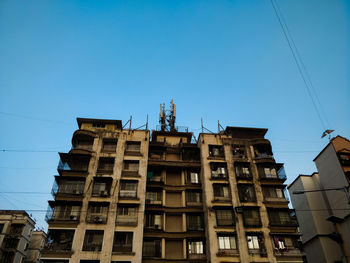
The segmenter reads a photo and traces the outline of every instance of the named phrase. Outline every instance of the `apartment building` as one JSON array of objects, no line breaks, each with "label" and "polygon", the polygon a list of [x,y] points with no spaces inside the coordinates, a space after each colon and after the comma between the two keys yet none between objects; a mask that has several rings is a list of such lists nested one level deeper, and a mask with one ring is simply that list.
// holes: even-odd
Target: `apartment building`
[{"label": "apartment building", "polygon": [[0,263],[21,263],[25,261],[28,249],[35,223],[31,218],[25,211],[21,210],[0,210]]},{"label": "apartment building", "polygon": [[77,118],[79,129],[73,134],[71,150],[67,153],[60,153],[60,161],[53,191],[54,200],[49,202],[49,209],[46,218],[49,224],[48,241],[42,254],[42,263],[72,263],[181,262],[302,262],[302,253],[299,249],[299,235],[297,231],[297,222],[283,194],[285,177],[282,164],[275,163],[269,141],[264,138],[267,129],[260,129],[227,127],[225,131],[217,133],[201,133],[197,139],[187,130],[175,126],[176,109],[173,105],[169,114],[161,107],[160,126],[151,133],[147,130],[123,129],[121,121]]},{"label": "apartment building", "polygon": [[350,195],[349,191],[350,177],[350,141],[340,136],[331,139],[325,148],[314,159],[318,172],[311,175],[299,175],[288,187],[293,205],[296,210],[296,214],[299,222],[302,234],[302,241],[308,262],[350,262]]}]

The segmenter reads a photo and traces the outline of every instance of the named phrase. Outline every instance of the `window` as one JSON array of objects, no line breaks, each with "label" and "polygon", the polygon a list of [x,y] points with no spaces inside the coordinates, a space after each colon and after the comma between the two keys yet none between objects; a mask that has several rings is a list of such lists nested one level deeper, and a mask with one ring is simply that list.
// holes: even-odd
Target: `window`
[{"label": "window", "polygon": [[266,143],[262,144],[258,144],[254,145],[254,150],[256,159],[257,158],[263,158],[272,157],[273,154],[272,153],[271,145]]},{"label": "window", "polygon": [[202,200],[202,193],[200,192],[190,191],[188,192],[187,193],[187,205],[188,203],[195,204],[201,204]]},{"label": "window", "polygon": [[137,224],[138,214],[138,208],[133,206],[118,206],[117,211],[116,225],[133,225]]},{"label": "window", "polygon": [[105,173],[109,174],[113,173],[114,165],[114,158],[101,157],[99,160],[99,162],[97,172],[100,173]]},{"label": "window", "polygon": [[264,187],[263,190],[263,194],[265,198],[284,198],[283,190],[281,188],[269,187]]},{"label": "window", "polygon": [[48,232],[47,237],[47,241],[44,249],[47,251],[54,251],[52,252],[59,251],[70,251],[72,247],[72,243],[74,234],[74,230],[67,230],[49,229]]},{"label": "window", "polygon": [[60,180],[58,183],[58,189],[57,194],[80,195],[82,195],[84,192],[85,181],[81,180],[72,180],[66,179],[68,180]]},{"label": "window", "polygon": [[249,253],[260,253],[261,256],[266,256],[266,252],[263,235],[262,233],[247,233],[246,236],[247,240],[247,244],[249,251]]},{"label": "window", "polygon": [[256,201],[256,197],[254,187],[254,185],[243,184],[239,184],[238,187],[239,197],[241,202],[254,202]]},{"label": "window", "polygon": [[58,220],[67,221],[65,220],[74,221],[78,221],[79,219],[80,212],[81,208],[80,203],[79,205],[75,205],[71,204],[73,205],[58,205],[54,206],[54,208],[51,218],[49,212],[46,219],[49,220],[60,221]]},{"label": "window", "polygon": [[146,228],[159,230],[162,229],[162,218],[163,218],[161,214],[157,214],[149,213],[145,215],[145,226]]},{"label": "window", "polygon": [[85,235],[83,246],[83,251],[100,251],[102,250],[102,246],[104,231],[102,230],[86,230]]},{"label": "window", "polygon": [[102,153],[103,152],[116,152],[117,145],[118,141],[117,139],[103,139]]},{"label": "window", "polygon": [[219,158],[223,158],[225,157],[224,153],[224,149],[223,146],[217,145],[209,145],[209,155],[210,157]]},{"label": "window", "polygon": [[261,221],[258,207],[244,207],[243,210],[243,216],[244,226],[249,227],[254,227],[261,226]]},{"label": "window", "polygon": [[105,123],[101,122],[93,122],[92,125],[92,127],[97,128],[105,128]]},{"label": "window", "polygon": [[234,235],[221,235],[221,233],[218,237],[219,246],[219,250],[233,250],[237,249],[236,238]]},{"label": "window", "polygon": [[243,145],[233,145],[232,148],[232,152],[234,157],[237,158],[244,158],[248,157],[246,155],[245,146]]},{"label": "window", "polygon": [[114,237],[113,252],[132,252],[133,234],[133,232],[115,232]]},{"label": "window", "polygon": [[252,177],[251,173],[250,172],[250,164],[248,163],[235,163],[235,169],[236,177],[239,179],[251,179]]},{"label": "window", "polygon": [[88,207],[87,216],[87,222],[92,223],[106,223],[107,221],[108,215],[108,211],[109,203],[96,203],[90,202]]},{"label": "window", "polygon": [[234,218],[234,214],[232,209],[223,209],[219,208],[215,210],[216,216],[217,226],[231,226],[235,224]]},{"label": "window", "polygon": [[140,152],[140,150],[141,142],[137,141],[127,141],[126,143],[126,147],[125,151],[128,152]]},{"label": "window", "polygon": [[214,179],[225,179],[227,178],[226,163],[212,163],[210,164],[211,168],[211,178]]},{"label": "window", "polygon": [[137,190],[138,182],[136,181],[127,181],[123,180],[122,182],[121,180],[120,192],[119,194],[120,198],[137,198]]},{"label": "window", "polygon": [[266,178],[277,178],[277,176],[276,169],[271,167],[268,167],[264,168],[264,174]]},{"label": "window", "polygon": [[4,245],[6,249],[17,249],[18,243],[19,243],[19,239],[17,238],[12,238],[6,237],[4,240]]},{"label": "window", "polygon": [[231,194],[229,185],[225,184],[213,184],[214,201],[215,200],[230,200]]},{"label": "window", "polygon": [[4,228],[4,224],[0,224],[0,234],[1,234]]},{"label": "window", "polygon": [[147,191],[146,194],[146,203],[148,204],[161,205],[162,203],[162,197],[163,193],[160,191]]},{"label": "window", "polygon": [[123,171],[132,172],[133,172],[137,173],[139,169],[139,161],[135,160],[124,160],[124,164]]},{"label": "window", "polygon": [[281,226],[297,226],[297,221],[293,211],[288,210],[276,209],[269,209],[268,212],[269,219],[270,221],[270,225]]},{"label": "window", "polygon": [[282,236],[273,236],[273,241],[275,249],[282,251],[299,250],[300,248],[300,242],[301,242],[298,237]]},{"label": "window", "polygon": [[189,255],[204,254],[204,242],[202,241],[194,241],[190,240],[189,242],[188,240],[188,253]]},{"label": "window", "polygon": [[200,183],[199,177],[199,173],[197,172],[188,171],[187,174],[187,183],[190,184],[196,184]]},{"label": "window", "polygon": [[149,240],[145,239],[143,243],[143,256],[146,257],[156,257],[160,258],[162,249],[161,248],[161,240],[159,239],[155,239]]},{"label": "window", "polygon": [[96,196],[107,197],[110,195],[110,190],[112,182],[112,180],[114,179],[106,177],[108,178],[100,177],[102,178],[95,178],[94,181],[92,193],[92,196]]},{"label": "window", "polygon": [[0,258],[2,263],[13,263],[14,258],[15,254],[12,252],[6,252],[5,250],[2,254],[1,258]]},{"label": "window", "polygon": [[22,224],[11,224],[10,229],[10,234],[13,235],[21,235],[23,231],[24,227]]},{"label": "window", "polygon": [[199,231],[204,229],[203,224],[203,216],[199,214],[190,214],[188,215],[187,216],[187,229],[190,230]]}]

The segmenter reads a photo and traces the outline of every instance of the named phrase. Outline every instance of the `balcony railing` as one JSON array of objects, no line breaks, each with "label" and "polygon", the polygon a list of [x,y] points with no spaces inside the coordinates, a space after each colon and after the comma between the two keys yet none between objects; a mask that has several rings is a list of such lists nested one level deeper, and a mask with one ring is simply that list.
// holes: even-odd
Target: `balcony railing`
[{"label": "balcony railing", "polygon": [[102,214],[90,213],[88,212],[86,220],[89,223],[102,224],[107,223],[107,216],[106,214]]},{"label": "balcony railing", "polygon": [[116,222],[116,224],[121,225],[133,225],[137,224],[138,219],[137,216],[121,215],[117,215]]},{"label": "balcony railing", "polygon": [[84,144],[83,143],[74,145],[71,149],[72,150],[83,150],[92,151],[93,145],[93,141],[92,143],[88,143]]},{"label": "balcony railing", "polygon": [[120,198],[133,198],[131,199],[137,198],[137,191],[133,190],[120,190],[119,195]]},{"label": "balcony railing", "polygon": [[88,170],[88,163],[80,163],[70,164],[67,162],[63,162],[65,161],[60,160],[57,169],[61,171],[66,171],[83,172],[87,172]]}]

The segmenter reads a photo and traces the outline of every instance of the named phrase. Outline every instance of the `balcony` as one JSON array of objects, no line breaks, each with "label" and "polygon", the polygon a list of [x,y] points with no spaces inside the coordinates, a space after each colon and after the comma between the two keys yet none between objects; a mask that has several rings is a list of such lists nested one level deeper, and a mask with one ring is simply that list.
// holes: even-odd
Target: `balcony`
[{"label": "balcony", "polygon": [[268,213],[270,224],[270,226],[283,227],[296,227],[299,225],[298,224],[294,211],[290,210],[276,209],[268,209]]},{"label": "balcony", "polygon": [[301,252],[302,244],[300,238],[296,236],[282,235],[273,235],[274,254],[275,256],[284,257],[293,257],[297,256],[301,257],[305,254]]},{"label": "balcony", "polygon": [[75,180],[74,177],[72,181],[71,179],[63,180],[61,176],[56,176],[55,179],[56,179],[53,185],[51,193],[53,197],[63,197],[82,198],[84,194],[84,192],[85,180]]},{"label": "balcony", "polygon": [[78,151],[87,152],[91,152],[93,148],[94,139],[96,136],[96,134],[94,132],[86,130],[78,130],[73,134],[72,141],[72,146],[71,153],[75,152],[78,153],[80,152]]},{"label": "balcony", "polygon": [[116,225],[137,225],[138,219],[137,215],[132,216],[126,215],[117,215],[116,221]]},{"label": "balcony", "polygon": [[115,159],[113,158],[104,157],[100,157],[97,170],[96,173],[101,174],[113,174],[114,166]]},{"label": "balcony", "polygon": [[275,181],[279,181],[283,182],[287,179],[283,164],[279,163],[271,165],[272,164],[262,164],[258,166],[259,179],[262,180]]},{"label": "balcony", "polygon": [[256,160],[263,159],[267,161],[273,160],[273,156],[272,149],[270,144],[266,139],[266,142],[262,143],[258,143],[254,144],[254,156]]},{"label": "balcony", "polygon": [[74,230],[57,230],[49,229],[47,240],[47,241],[44,246],[44,248],[42,252],[42,257],[52,254],[69,254],[69,255],[73,253],[72,248],[72,243],[74,234]]},{"label": "balcony", "polygon": [[74,205],[73,204],[67,205],[57,205],[56,202],[51,201],[50,200],[48,209],[45,218],[46,222],[50,224],[53,223],[75,223],[75,224],[79,223],[80,217],[80,211],[81,207],[80,204]]},{"label": "balcony", "polygon": [[159,184],[163,184],[164,182],[160,172],[156,172],[151,171],[147,172],[147,183]]},{"label": "balcony", "polygon": [[90,155],[82,154],[72,154],[60,153],[61,158],[59,162],[58,167],[57,169],[61,176],[62,172],[80,173],[87,173],[90,159]]},{"label": "balcony", "polygon": [[145,257],[160,258],[162,249],[161,248],[161,240],[159,239],[156,240],[144,240],[143,245],[143,249],[142,253],[143,257]]},{"label": "balcony", "polygon": [[224,163],[210,163],[211,171],[211,179],[221,180],[225,180],[227,179],[227,175],[226,164]]},{"label": "balcony", "polygon": [[119,195],[120,198],[125,199],[136,199],[137,197],[137,191],[135,190],[120,190]]}]

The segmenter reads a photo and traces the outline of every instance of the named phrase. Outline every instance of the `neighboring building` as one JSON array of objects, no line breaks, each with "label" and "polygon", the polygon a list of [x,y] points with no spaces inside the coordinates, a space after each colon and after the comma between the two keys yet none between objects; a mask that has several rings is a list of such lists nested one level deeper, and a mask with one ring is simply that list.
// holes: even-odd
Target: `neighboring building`
[{"label": "neighboring building", "polygon": [[21,210],[0,210],[0,263],[23,263],[27,254],[29,244],[34,227],[35,223],[25,211]]},{"label": "neighboring building", "polygon": [[45,232],[40,230],[37,230],[32,232],[31,239],[29,244],[24,262],[27,263],[38,263],[40,262],[41,252],[43,249],[45,245],[47,237]]},{"label": "neighboring building", "polygon": [[349,193],[350,173],[350,141],[340,136],[331,139],[329,144],[322,150],[318,156],[314,159],[318,172],[311,175],[299,175],[288,187],[291,196],[291,200],[296,212],[302,234],[302,241],[308,262],[350,262],[350,197]]},{"label": "neighboring building", "polygon": [[267,129],[227,127],[225,131],[214,134],[200,133],[197,143],[191,132],[175,127],[175,105],[168,116],[162,108],[160,116],[161,126],[150,135],[149,130],[124,130],[120,120],[78,119],[79,130],[74,133],[72,140],[73,148],[69,153],[60,153],[60,161],[53,191],[55,201],[50,201],[47,219],[49,224],[48,241],[41,257],[42,263],[75,263],[177,262],[302,262],[302,254],[298,248],[299,235],[297,231],[297,223],[283,193],[285,176],[282,164],[276,164],[273,157],[270,142],[264,138]]}]

